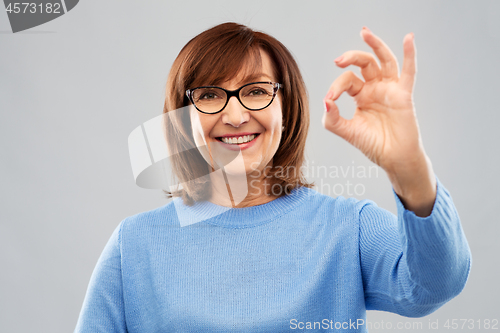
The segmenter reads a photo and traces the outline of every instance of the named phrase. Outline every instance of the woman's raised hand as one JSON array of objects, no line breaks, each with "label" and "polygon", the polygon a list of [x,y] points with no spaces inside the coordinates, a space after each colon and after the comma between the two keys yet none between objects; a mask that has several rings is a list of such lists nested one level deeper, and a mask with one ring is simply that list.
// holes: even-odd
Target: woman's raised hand
[{"label": "woman's raised hand", "polygon": [[[413,206],[422,214],[430,213],[435,197],[435,179],[430,162],[425,153],[420,135],[413,102],[413,90],[416,73],[416,55],[413,34],[407,34],[403,40],[404,56],[403,67],[400,76],[397,60],[392,52],[384,42],[367,28],[362,28],[361,37],[373,50],[380,62],[380,67],[372,54],[361,51],[348,51],[334,61],[341,69],[351,65],[360,67],[364,81],[351,71],[344,72],[332,84],[324,100],[326,112],[323,118],[324,127],[343,138],[360,150],[372,161],[384,169],[387,173],[395,190],[409,210]],[[335,102],[344,91],[355,98],[356,108],[353,118],[348,120],[342,117]]]}]

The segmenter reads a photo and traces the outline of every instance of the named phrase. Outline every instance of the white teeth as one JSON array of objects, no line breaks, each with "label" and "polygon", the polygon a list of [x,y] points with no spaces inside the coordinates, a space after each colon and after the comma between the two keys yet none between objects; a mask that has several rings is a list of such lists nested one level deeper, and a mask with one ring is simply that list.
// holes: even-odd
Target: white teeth
[{"label": "white teeth", "polygon": [[251,141],[257,136],[253,135],[244,135],[246,136],[234,137],[229,138],[227,137],[223,137],[222,140],[224,143],[231,144],[237,144],[246,143]]}]

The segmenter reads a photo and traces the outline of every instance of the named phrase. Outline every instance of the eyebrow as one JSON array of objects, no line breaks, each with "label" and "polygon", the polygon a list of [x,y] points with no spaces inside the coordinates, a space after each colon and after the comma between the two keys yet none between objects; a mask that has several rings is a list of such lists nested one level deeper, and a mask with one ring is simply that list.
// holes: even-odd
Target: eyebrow
[{"label": "eyebrow", "polygon": [[257,79],[257,78],[266,77],[269,81],[273,81],[273,80],[268,74],[262,73],[255,73],[257,74],[253,74],[246,77],[239,83],[246,83],[251,82]]},{"label": "eyebrow", "polygon": [[[245,77],[244,79],[239,81],[238,84],[244,85],[245,84],[253,82],[257,82],[255,81],[260,78],[265,78],[267,79],[263,81],[269,80],[274,82],[273,78],[267,74],[263,73],[255,73]],[[200,86],[220,86],[221,82],[216,82],[209,84],[204,84]]]}]

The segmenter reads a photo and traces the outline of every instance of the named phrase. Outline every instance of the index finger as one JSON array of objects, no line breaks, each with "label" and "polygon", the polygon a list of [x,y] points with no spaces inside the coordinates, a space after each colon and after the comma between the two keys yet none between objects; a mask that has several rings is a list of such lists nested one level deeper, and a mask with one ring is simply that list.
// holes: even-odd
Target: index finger
[{"label": "index finger", "polygon": [[364,40],[373,50],[377,56],[380,61],[382,77],[396,79],[398,78],[398,73],[399,73],[397,60],[395,56],[390,49],[380,38],[375,35],[367,28],[363,27],[361,35]]}]

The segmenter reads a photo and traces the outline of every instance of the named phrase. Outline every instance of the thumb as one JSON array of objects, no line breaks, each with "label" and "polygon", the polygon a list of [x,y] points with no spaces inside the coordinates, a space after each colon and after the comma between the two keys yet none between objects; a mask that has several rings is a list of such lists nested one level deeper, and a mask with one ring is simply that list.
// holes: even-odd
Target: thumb
[{"label": "thumb", "polygon": [[335,102],[332,100],[325,98],[324,101],[325,110],[322,121],[324,127],[331,132],[341,137],[346,140],[349,132],[348,128],[350,124],[349,121],[344,118],[339,114],[339,110]]}]

